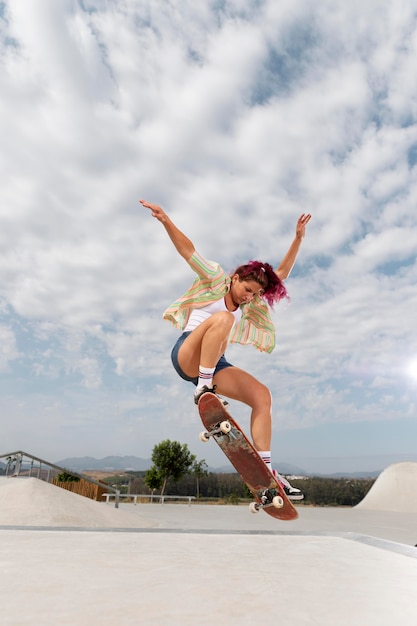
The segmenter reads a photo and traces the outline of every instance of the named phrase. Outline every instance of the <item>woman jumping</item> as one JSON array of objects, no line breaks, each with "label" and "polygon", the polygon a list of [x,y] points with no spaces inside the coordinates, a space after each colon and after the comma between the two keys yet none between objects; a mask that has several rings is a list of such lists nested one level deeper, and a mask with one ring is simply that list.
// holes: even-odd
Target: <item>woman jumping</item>
[{"label": "woman jumping", "polygon": [[[179,254],[186,260],[197,276],[191,288],[166,310],[163,317],[183,331],[172,351],[172,362],[180,377],[196,386],[194,400],[197,405],[199,397],[206,392],[218,393],[231,399],[241,401],[251,408],[251,434],[254,446],[271,471],[272,404],[271,393],[267,387],[250,374],[227,361],[224,353],[229,342],[253,345],[261,351],[272,352],[275,345],[275,329],[268,309],[288,295],[283,282],[289,275],[293,267],[311,215],[303,213],[297,220],[295,237],[283,259],[275,271],[270,264],[252,260],[240,266],[229,276],[218,264],[204,259],[196,250],[192,242],[179,230],[161,207],[140,199],[142,205],[151,210],[153,216],[163,225]],[[298,501],[304,497],[301,491],[292,487],[284,477],[274,472],[282,483],[288,497]]]}]

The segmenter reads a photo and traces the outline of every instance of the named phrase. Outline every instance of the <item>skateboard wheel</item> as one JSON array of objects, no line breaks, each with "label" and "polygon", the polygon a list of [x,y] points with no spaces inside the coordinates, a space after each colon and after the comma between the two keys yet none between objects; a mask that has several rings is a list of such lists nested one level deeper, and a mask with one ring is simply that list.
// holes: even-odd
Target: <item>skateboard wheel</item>
[{"label": "skateboard wheel", "polygon": [[280,496],[276,496],[272,499],[272,503],[275,508],[282,508],[284,505],[284,501],[282,497]]},{"label": "skateboard wheel", "polygon": [[249,506],[249,509],[251,513],[255,514],[259,512],[259,507],[256,502],[251,502]]},{"label": "skateboard wheel", "polygon": [[231,429],[231,425],[229,421],[224,421],[220,423],[220,429],[224,434],[228,434],[229,433]]},{"label": "skateboard wheel", "polygon": [[204,442],[208,442],[210,438],[210,436],[208,432],[206,431],[204,431],[200,433],[199,436],[200,441]]}]

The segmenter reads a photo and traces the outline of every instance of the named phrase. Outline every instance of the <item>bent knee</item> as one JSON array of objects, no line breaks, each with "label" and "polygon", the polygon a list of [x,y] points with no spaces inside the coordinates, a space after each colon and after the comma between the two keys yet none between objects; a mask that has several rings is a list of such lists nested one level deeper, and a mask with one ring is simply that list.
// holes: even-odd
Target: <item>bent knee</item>
[{"label": "bent knee", "polygon": [[212,326],[224,327],[225,329],[229,330],[233,327],[235,320],[234,316],[231,312],[227,311],[218,311],[209,318]]},{"label": "bent knee", "polygon": [[256,386],[252,391],[251,396],[250,406],[255,409],[264,409],[270,410],[272,403],[272,398],[271,393],[268,387],[262,383],[258,382]]}]

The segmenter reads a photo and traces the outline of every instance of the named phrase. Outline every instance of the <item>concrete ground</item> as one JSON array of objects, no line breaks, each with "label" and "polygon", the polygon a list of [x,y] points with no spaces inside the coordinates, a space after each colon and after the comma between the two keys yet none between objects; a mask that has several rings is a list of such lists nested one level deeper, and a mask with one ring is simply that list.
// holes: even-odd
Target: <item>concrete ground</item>
[{"label": "concrete ground", "polygon": [[[417,625],[417,513],[299,507],[299,519],[294,522],[278,522],[263,513],[251,515],[246,506],[167,504],[123,504],[117,511],[111,504],[95,503],[50,485],[39,485],[37,479],[12,479],[6,483],[0,481],[0,625],[5,626],[36,624],[43,626],[218,625],[225,626],[263,624],[285,626],[411,626]],[[31,507],[39,513],[24,517]],[[36,489],[37,505],[30,495]],[[12,497],[19,490],[19,498]]]}]

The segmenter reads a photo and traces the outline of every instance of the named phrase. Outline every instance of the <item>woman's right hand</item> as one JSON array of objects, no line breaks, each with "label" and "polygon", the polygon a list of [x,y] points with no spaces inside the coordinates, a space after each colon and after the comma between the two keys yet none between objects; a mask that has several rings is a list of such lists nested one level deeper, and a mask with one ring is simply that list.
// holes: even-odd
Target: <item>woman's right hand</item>
[{"label": "woman's right hand", "polygon": [[150,209],[152,213],[152,216],[159,220],[158,221],[162,222],[162,223],[166,221],[167,217],[167,216],[163,209],[159,206],[155,204],[150,203],[142,199],[138,201],[146,208]]}]

